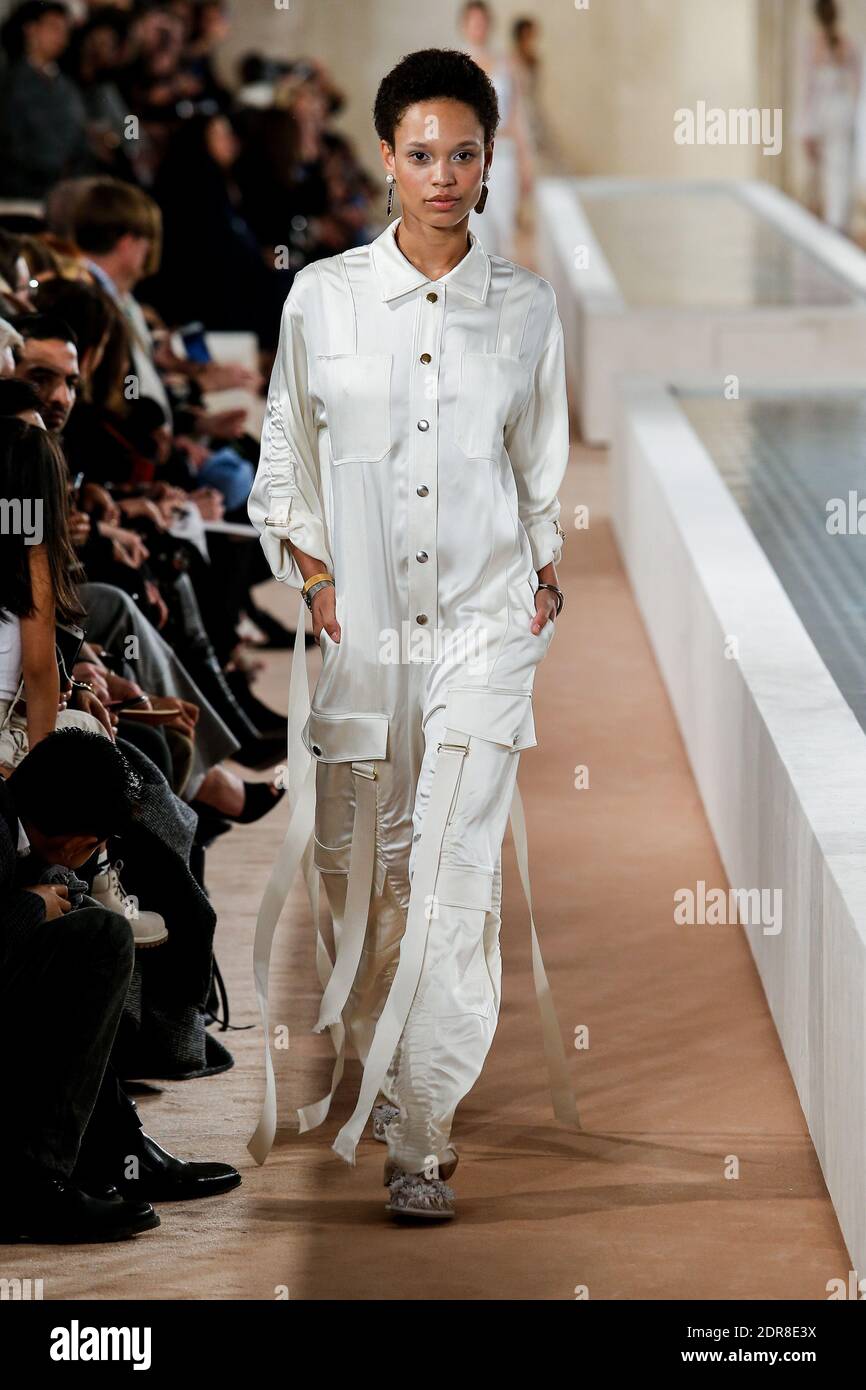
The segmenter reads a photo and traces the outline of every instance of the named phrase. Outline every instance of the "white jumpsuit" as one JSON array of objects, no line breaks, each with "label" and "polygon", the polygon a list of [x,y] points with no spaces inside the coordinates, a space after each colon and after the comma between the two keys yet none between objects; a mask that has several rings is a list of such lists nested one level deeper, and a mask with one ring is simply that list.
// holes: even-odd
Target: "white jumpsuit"
[{"label": "white jumpsuit", "polygon": [[[485,252],[476,236],[461,263],[434,283],[405,258],[394,240],[395,221],[372,244],[311,264],[297,275],[285,306],[250,511],[275,577],[300,589],[303,581],[286,540],[327,565],[334,577],[341,642],[321,636],[323,666],[309,706],[302,647],[296,648],[289,716],[290,828],[265,896],[257,930],[256,973],[267,1038],[267,961],[272,933],[298,863],[318,882],[304,856],[311,829],[312,862],[324,880],[334,923],[336,961],[333,966],[319,937],[319,972],[324,991],[317,1031],[329,1028],[337,1054],[331,1096],[299,1111],[301,1131],[322,1122],[342,1072],[345,1042],[350,1040],[365,1064],[358,1104],[333,1146],[348,1162],[380,1092],[401,1110],[388,1129],[389,1154],[406,1171],[430,1171],[453,1155],[448,1142],[455,1107],[478,1078],[495,1029],[499,1004],[500,850],[515,789],[519,750],[535,746],[532,681],[555,627],[530,632],[538,569],[561,555],[558,490],[568,458],[568,427],[562,331],[551,286],[536,274]],[[560,1039],[548,1011],[544,1036],[560,1118],[571,1119]],[[272,1144],[276,1115],[268,1045],[266,1109],[249,1149],[261,1163]],[[532,937],[539,1000],[550,1008],[536,939]]]}]

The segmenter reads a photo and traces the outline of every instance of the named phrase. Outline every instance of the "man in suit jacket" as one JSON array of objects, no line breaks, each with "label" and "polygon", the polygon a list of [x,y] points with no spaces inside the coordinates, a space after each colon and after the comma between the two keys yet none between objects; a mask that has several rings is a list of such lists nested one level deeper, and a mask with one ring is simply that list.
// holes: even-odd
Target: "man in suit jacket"
[{"label": "man in suit jacket", "polygon": [[160,1224],[150,1201],[196,1197],[224,1191],[240,1183],[240,1175],[227,1164],[185,1162],[170,1155],[143,1132],[134,1104],[124,1093],[110,1066],[111,1050],[132,972],[135,947],[127,918],[98,906],[73,907],[67,885],[37,881],[51,864],[79,869],[110,834],[121,834],[136,795],[136,775],[115,744],[98,735],[71,728],[43,738],[5,781],[0,776],[0,1029],[7,1136],[0,1147],[0,1241],[78,1242],[122,1239]]}]

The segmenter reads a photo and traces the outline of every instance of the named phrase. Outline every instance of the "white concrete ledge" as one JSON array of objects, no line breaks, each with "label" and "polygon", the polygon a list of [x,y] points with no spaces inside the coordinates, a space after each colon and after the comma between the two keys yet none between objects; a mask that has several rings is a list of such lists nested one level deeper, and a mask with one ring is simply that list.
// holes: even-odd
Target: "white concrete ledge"
[{"label": "white concrete ledge", "polygon": [[[612,458],[614,526],[625,564],[677,716],[702,799],[732,887],[782,889],[783,925],[779,935],[768,935],[760,925],[744,926],[855,1270],[866,1273],[866,736],[830,675],[733,497],[667,385],[644,378],[621,380]],[[737,638],[739,660],[726,656],[726,640]]]},{"label": "white concrete ledge", "polygon": [[[681,181],[665,183],[638,179],[541,179],[538,188],[538,268],[556,291],[566,341],[569,382],[585,441],[595,445],[611,441],[616,377],[621,373],[656,372],[666,376],[693,371],[746,375],[763,370],[808,374],[827,380],[840,373],[866,371],[866,254],[782,193],[761,181]],[[710,190],[729,192],[762,221],[806,253],[845,288],[851,302],[838,304],[768,304],[696,307],[629,304],[586,213],[588,198],[602,194],[627,198],[632,193],[669,192],[672,201]],[[675,266],[678,242],[672,218],[672,234],[664,255]],[[575,247],[588,249],[588,266],[575,265]]]}]

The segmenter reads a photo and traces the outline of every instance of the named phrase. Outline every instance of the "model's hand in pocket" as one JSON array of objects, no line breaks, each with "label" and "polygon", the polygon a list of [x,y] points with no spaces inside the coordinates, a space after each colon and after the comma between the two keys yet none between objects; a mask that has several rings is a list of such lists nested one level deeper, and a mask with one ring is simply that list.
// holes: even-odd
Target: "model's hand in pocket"
[{"label": "model's hand in pocket", "polygon": [[339,643],[341,639],[341,629],[336,617],[336,594],[334,585],[328,584],[315,594],[312,600],[312,608],[313,634],[316,640],[321,644],[321,636],[323,629],[335,643]]},{"label": "model's hand in pocket", "polygon": [[539,589],[535,595],[536,614],[531,623],[531,631],[536,635],[540,635],[549,622],[552,626],[556,617],[557,607],[556,598],[549,589]]}]

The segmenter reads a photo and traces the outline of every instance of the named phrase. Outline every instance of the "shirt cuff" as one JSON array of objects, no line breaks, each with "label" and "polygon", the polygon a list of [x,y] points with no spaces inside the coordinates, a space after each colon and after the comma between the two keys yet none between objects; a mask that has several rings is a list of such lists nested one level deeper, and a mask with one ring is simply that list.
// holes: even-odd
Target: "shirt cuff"
[{"label": "shirt cuff", "polygon": [[323,562],[330,572],[332,568],[321,519],[300,506],[296,498],[271,498],[268,511],[260,537],[262,546],[272,572],[277,580],[299,589],[303,589],[304,581],[288,542],[310,556]]},{"label": "shirt cuff", "polygon": [[534,569],[538,571],[549,563],[558,564],[561,558],[564,535],[557,518],[523,523],[530,545]]}]

